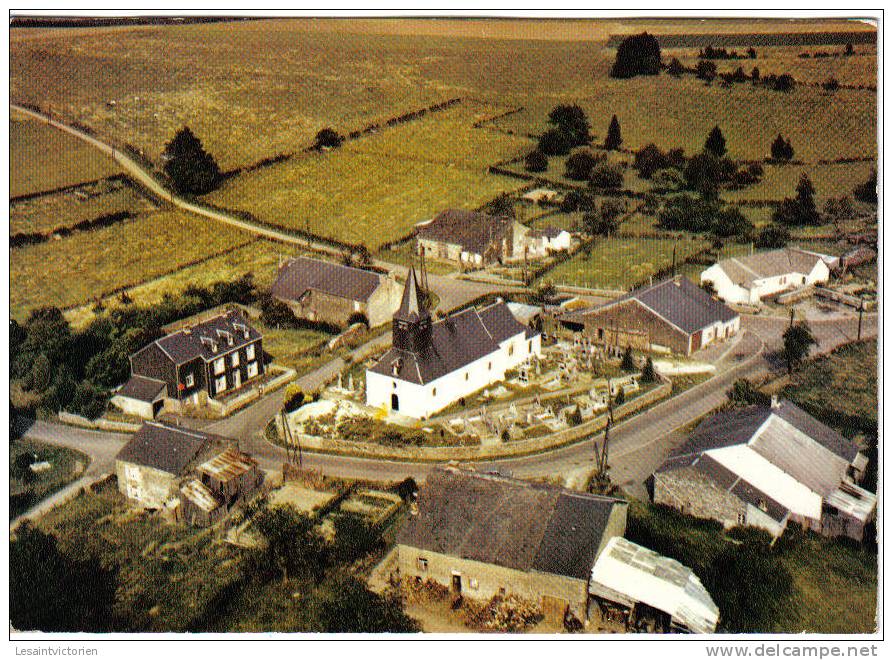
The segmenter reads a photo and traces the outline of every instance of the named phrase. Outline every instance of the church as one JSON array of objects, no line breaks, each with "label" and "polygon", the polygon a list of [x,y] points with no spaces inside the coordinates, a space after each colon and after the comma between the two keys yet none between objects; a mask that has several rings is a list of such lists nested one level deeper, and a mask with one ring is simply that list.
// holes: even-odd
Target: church
[{"label": "church", "polygon": [[466,396],[504,379],[507,371],[517,367],[532,357],[541,355],[541,336],[517,320],[502,300],[480,309],[471,308],[453,313],[433,323],[412,267],[403,292],[400,306],[393,317],[393,345],[374,366],[366,371],[366,401],[367,405],[416,419],[424,419]]}]

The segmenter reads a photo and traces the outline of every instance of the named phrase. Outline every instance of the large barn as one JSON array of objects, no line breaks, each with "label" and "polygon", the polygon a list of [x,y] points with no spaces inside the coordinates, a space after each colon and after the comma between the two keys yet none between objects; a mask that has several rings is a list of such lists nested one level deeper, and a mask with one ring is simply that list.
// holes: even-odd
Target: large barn
[{"label": "large barn", "polygon": [[584,333],[594,344],[622,348],[629,347],[644,351],[664,351],[689,355],[716,340],[731,337],[740,330],[740,316],[685,277],[678,276],[634,290],[601,307],[563,314],[559,319],[563,326]]},{"label": "large barn", "polygon": [[505,303],[500,301],[480,309],[470,308],[433,322],[424,302],[414,270],[411,268],[399,309],[393,319],[393,345],[366,374],[366,404],[416,419],[426,418],[456,401],[496,382],[504,380],[506,372],[541,353],[541,337],[537,332],[517,321]]},{"label": "large barn", "polygon": [[844,535],[861,541],[866,526],[874,519],[877,497],[858,485],[865,473],[867,460],[856,444],[820,422],[791,402],[773,399],[772,404],[720,412],[702,423],[692,434],[688,441],[671,455],[652,477],[653,498],[656,503],[664,504],[698,517],[715,519],[727,526],[744,525],[764,528],[775,536],[782,534],[788,523],[797,523],[828,536]]},{"label": "large barn", "polygon": [[529,228],[505,216],[491,216],[481,212],[456,209],[448,209],[438,214],[435,218],[417,226],[416,231],[417,252],[428,257],[455,262],[466,267],[479,268],[492,263],[523,257],[525,238]]}]

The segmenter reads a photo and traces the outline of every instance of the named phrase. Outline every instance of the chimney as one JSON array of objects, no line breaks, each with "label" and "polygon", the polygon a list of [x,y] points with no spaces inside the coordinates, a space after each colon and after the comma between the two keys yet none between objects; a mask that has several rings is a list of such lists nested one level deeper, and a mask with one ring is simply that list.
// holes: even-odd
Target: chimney
[{"label": "chimney", "polygon": [[772,409],[776,409],[780,408],[780,402],[777,394],[773,394],[771,397],[771,407]]}]

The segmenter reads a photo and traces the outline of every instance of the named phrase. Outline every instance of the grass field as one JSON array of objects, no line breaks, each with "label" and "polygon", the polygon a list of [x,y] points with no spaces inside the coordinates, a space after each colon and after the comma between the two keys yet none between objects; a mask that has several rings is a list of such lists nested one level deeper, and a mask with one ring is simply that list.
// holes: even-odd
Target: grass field
[{"label": "grass field", "polygon": [[[10,482],[14,487],[23,487],[23,494],[10,498],[10,519],[15,517],[46,497],[62,488],[80,475],[90,462],[89,456],[77,451],[28,439],[19,439],[10,443],[9,448]],[[48,461],[52,467],[47,471],[33,474],[33,481],[23,483],[22,476],[13,469],[17,457],[24,454],[33,462]]]},{"label": "grass field", "polygon": [[464,105],[360,139],[332,152],[310,154],[237,177],[209,196],[209,200],[224,207],[250,211],[263,220],[280,226],[300,229],[354,243],[364,243],[372,249],[410,233],[414,225],[449,207],[476,208],[501,192],[522,187],[521,181],[487,174],[486,166],[498,159],[517,155],[530,141],[473,128],[474,119],[493,113],[493,107],[474,108]]},{"label": "grass field", "polygon": [[674,241],[659,239],[638,239],[608,238],[595,243],[589,255],[582,251],[566,262],[561,263],[542,277],[558,284],[610,289],[627,289],[647,281],[648,277],[661,269],[671,265],[674,243],[676,247],[677,265],[690,254],[708,247],[709,242],[699,239]]},{"label": "grass field", "polygon": [[817,205],[821,209],[826,199],[830,197],[853,196],[853,189],[864,182],[869,178],[872,168],[877,167],[874,162],[849,163],[796,166],[765,166],[763,177],[759,183],[736,190],[726,190],[721,193],[721,197],[724,201],[731,202],[750,200],[779,200],[796,195],[795,189],[802,174],[806,174],[813,183]]},{"label": "grass field", "polygon": [[10,234],[23,233],[45,233],[103,216],[123,212],[136,213],[153,209],[154,205],[122,181],[106,179],[99,182],[83,186],[77,189],[33,198],[16,202],[10,203]]},{"label": "grass field", "polygon": [[116,164],[97,150],[76,138],[44,124],[13,112],[10,116],[9,129],[9,149],[10,197],[31,194],[102,178],[120,171]]},{"label": "grass field", "polygon": [[83,304],[118,288],[146,281],[213,253],[242,244],[251,239],[250,235],[221,224],[173,211],[159,211],[128,220],[109,227],[74,234],[60,240],[15,249],[10,252],[10,304],[12,316],[21,319],[34,308],[46,305],[65,307]]}]

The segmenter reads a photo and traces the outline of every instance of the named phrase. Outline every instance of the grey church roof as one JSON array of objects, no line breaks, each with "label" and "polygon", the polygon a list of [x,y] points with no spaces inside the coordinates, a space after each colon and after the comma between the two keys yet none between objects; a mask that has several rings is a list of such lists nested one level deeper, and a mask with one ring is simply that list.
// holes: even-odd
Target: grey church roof
[{"label": "grey church roof", "polygon": [[417,514],[410,516],[396,538],[398,544],[523,571],[533,570],[586,580],[603,542],[608,521],[613,507],[626,504],[618,499],[568,491],[554,486],[527,482],[495,475],[440,468],[432,471],[420,493]]},{"label": "grey church roof", "polygon": [[272,293],[274,297],[286,300],[299,300],[309,289],[351,300],[366,302],[380,285],[381,276],[373,272],[317,259],[298,257],[289,260],[279,271],[272,287]]}]

